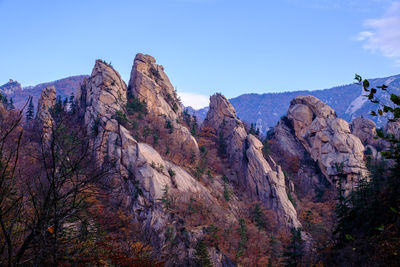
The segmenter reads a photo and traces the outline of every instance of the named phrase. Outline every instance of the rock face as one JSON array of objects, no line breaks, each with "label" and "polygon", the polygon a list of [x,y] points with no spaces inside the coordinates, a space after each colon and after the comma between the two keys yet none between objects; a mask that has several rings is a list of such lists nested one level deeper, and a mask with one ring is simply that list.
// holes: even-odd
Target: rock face
[{"label": "rock face", "polygon": [[297,138],[290,121],[285,117],[282,118],[274,128],[268,137],[269,141],[268,142],[271,152],[279,163],[291,175],[291,179],[296,186],[296,194],[301,197],[312,196],[321,192],[325,191],[325,187],[329,184],[326,180],[319,167]]},{"label": "rock face", "polygon": [[165,115],[169,118],[174,120],[178,119],[178,115],[182,113],[182,107],[177,98],[175,90],[164,71],[164,67],[156,64],[156,60],[151,56],[138,53],[135,58],[131,73],[131,77],[129,83],[129,93],[142,100],[146,101],[148,108],[158,115]]},{"label": "rock face", "polygon": [[54,123],[52,116],[50,112],[50,109],[54,107],[56,103],[56,92],[54,86],[49,86],[42,90],[38,103],[36,116],[36,120],[39,124],[42,129],[42,138],[45,140],[50,140],[52,129],[52,127]]},{"label": "rock face", "polygon": [[[139,143],[133,138],[128,130],[117,121],[115,115],[118,111],[123,112],[126,99],[127,88],[118,73],[107,64],[98,60],[88,81],[84,89],[81,94],[81,99],[85,108],[85,123],[88,127],[88,131],[92,131],[96,135],[94,146],[96,149],[96,154],[99,162],[103,164],[106,160],[113,161],[117,164],[119,173],[124,177],[129,178],[133,173],[143,187],[145,198],[150,201],[154,201],[162,196],[163,189],[166,185],[172,188],[176,187],[181,191],[190,190],[196,193],[199,189],[199,183],[192,178],[187,172],[171,163],[164,160],[157,151],[150,146],[144,143]],[[169,168],[179,174],[173,184],[170,176],[168,173]],[[163,166],[163,171],[158,171],[150,165],[159,166]]]},{"label": "rock face", "polygon": [[377,145],[378,141],[373,138],[376,136],[376,125],[372,120],[365,118],[359,117],[355,119],[350,123],[350,128],[353,135],[357,136],[364,145]]},{"label": "rock face", "polygon": [[226,98],[220,94],[216,94],[210,97],[210,107],[203,125],[203,127],[209,127],[215,130],[219,136],[219,146],[225,150],[231,168],[226,174],[231,181],[237,184],[246,196],[262,202],[266,207],[274,209],[280,216],[281,221],[290,226],[299,227],[300,224],[297,218],[297,214],[292,204],[289,200],[285,188],[285,180],[284,175],[280,167],[270,158],[267,160],[263,158],[262,151],[263,146],[260,141],[251,134],[247,134],[243,124],[236,116],[235,110]]},{"label": "rock face", "polygon": [[398,119],[394,121],[389,121],[385,127],[384,131],[388,134],[394,135],[395,138],[399,139],[400,137],[400,120]]},{"label": "rock face", "polygon": [[[78,105],[88,131],[92,133],[93,139],[94,154],[99,165],[114,163],[117,171],[108,182],[121,193],[116,197],[115,202],[122,203],[122,207],[134,216],[135,221],[141,222],[143,232],[148,236],[155,250],[162,250],[166,242],[166,233],[168,226],[173,228],[179,224],[177,218],[172,218],[164,211],[160,201],[163,197],[167,188],[169,194],[176,200],[189,198],[194,195],[208,206],[215,207],[218,202],[202,184],[194,178],[184,169],[165,159],[154,149],[149,144],[137,142],[132,136],[129,130],[119,123],[115,116],[118,111],[125,115],[124,109],[127,97],[127,88],[120,76],[112,67],[101,60],[97,60],[91,76],[82,87],[78,95],[79,101]],[[183,247],[185,243],[181,242],[174,250],[177,256],[172,258],[167,257],[169,261],[180,262],[188,258],[190,249]],[[189,241],[192,247],[196,244],[196,239],[202,236],[189,235]],[[159,103],[154,103],[154,106],[159,106]]]},{"label": "rock face", "polygon": [[[318,99],[312,96],[300,96],[292,99],[287,115],[288,124],[292,128],[295,139],[297,139],[313,160],[317,163],[319,168],[331,185],[341,172],[347,176],[346,188],[350,189],[352,185],[352,181],[355,181],[359,175],[366,175],[367,173],[363,158],[364,147],[359,138],[351,134],[348,122],[336,117],[335,112],[327,105]],[[277,140],[284,138],[279,135],[274,136]],[[284,140],[279,141],[279,144],[285,144]],[[293,147],[294,152],[300,149]],[[292,151],[285,147],[284,151]]]},{"label": "rock face", "polygon": [[165,122],[170,124],[173,129],[169,139],[169,146],[179,148],[175,151],[171,150],[170,157],[175,163],[184,163],[193,156],[198,157],[199,153],[199,149],[196,141],[187,128],[180,123],[182,120],[182,106],[174,88],[164,70],[163,66],[157,65],[155,59],[151,56],[142,54],[138,54],[135,58],[131,73],[128,89],[128,95],[131,95],[140,100],[146,102],[149,113],[162,118]]}]

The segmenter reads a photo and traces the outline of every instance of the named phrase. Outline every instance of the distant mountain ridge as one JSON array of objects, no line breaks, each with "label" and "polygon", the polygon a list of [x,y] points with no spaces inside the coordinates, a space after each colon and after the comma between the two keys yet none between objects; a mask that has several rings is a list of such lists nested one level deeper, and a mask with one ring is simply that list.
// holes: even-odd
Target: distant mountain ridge
[{"label": "distant mountain ridge", "polygon": [[[281,117],[285,115],[292,99],[301,95],[312,95],[320,99],[334,109],[338,116],[348,121],[361,116],[371,119],[380,127],[386,125],[386,120],[381,117],[374,117],[370,115],[370,111],[376,109],[376,105],[368,101],[363,92],[361,86],[353,83],[328,89],[309,91],[310,90],[293,91],[276,93],[254,94],[256,93],[244,94],[229,100],[235,109],[237,114],[240,119],[249,123],[256,123],[262,134],[266,134],[270,127],[274,127]],[[23,87],[16,81],[11,80],[0,87],[0,92],[8,96],[13,98],[14,104],[17,108],[22,108],[29,96],[33,96],[33,103],[36,104],[42,90],[47,86],[54,85],[57,92],[62,98],[70,96],[88,75],[78,75],[50,82],[39,84],[35,86]],[[400,74],[382,78],[369,79],[372,88],[384,84],[388,86],[388,91],[396,94],[400,94]],[[197,110],[187,107],[189,113],[196,115],[199,121],[204,120],[209,107]],[[382,95],[379,90],[377,96],[382,99],[384,103],[389,103],[388,95]]]},{"label": "distant mountain ridge", "polygon": [[[255,123],[264,135],[270,127],[274,127],[281,117],[285,115],[292,99],[301,95],[312,95],[320,99],[334,109],[338,116],[348,121],[361,116],[368,118],[374,121],[379,128],[386,124],[386,120],[381,117],[374,117],[369,114],[371,110],[377,109],[377,106],[369,101],[362,95],[366,94],[362,90],[361,86],[353,83],[328,89],[309,91],[308,90],[284,92],[280,93],[250,94],[244,94],[229,100],[234,107],[238,116],[242,120],[251,123]],[[384,84],[388,86],[388,91],[396,94],[400,94],[400,74],[383,78],[369,79],[372,88]],[[208,109],[208,107],[198,110],[189,109],[189,112],[196,115],[199,120],[203,120]],[[385,103],[389,103],[388,95],[383,96],[378,89],[378,97],[382,99]]]},{"label": "distant mountain ridge", "polygon": [[90,77],[86,75],[79,75],[75,76],[72,76],[65,78],[57,80],[51,82],[43,83],[33,86],[21,87],[21,84],[16,81],[10,79],[6,84],[0,86],[0,93],[6,94],[8,98],[13,98],[14,106],[18,108],[22,108],[30,96],[32,96],[35,107],[40,96],[41,91],[48,86],[54,85],[58,95],[63,98],[68,97],[75,92],[78,86],[82,83],[85,78]]}]

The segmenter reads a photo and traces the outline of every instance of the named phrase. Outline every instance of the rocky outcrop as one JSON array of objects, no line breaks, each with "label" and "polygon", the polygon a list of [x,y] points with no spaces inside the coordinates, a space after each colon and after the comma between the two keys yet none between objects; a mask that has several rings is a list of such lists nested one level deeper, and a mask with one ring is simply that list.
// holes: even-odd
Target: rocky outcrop
[{"label": "rocky outcrop", "polygon": [[235,110],[228,100],[222,94],[216,94],[210,97],[210,106],[206,118],[203,123],[203,127],[209,127],[215,130],[218,134],[220,150],[224,150],[224,152],[227,156],[229,161],[232,165],[231,166],[232,171],[230,175],[231,180],[244,187],[247,181],[239,178],[244,176],[244,171],[245,167],[244,162],[244,144],[247,134],[243,123],[237,118]]},{"label": "rocky outcrop", "polygon": [[399,139],[400,137],[400,119],[396,119],[396,120],[388,122],[384,129],[386,133],[392,135],[397,139]]},{"label": "rocky outcrop", "polygon": [[[380,151],[386,150],[390,147],[389,143],[382,139],[375,139],[377,135],[376,124],[371,120],[363,117],[359,117],[350,122],[350,127],[352,134],[358,137],[364,145],[365,149],[364,154],[378,160],[382,158]],[[396,127],[393,128],[396,129]]]},{"label": "rocky outcrop", "polygon": [[51,114],[51,109],[55,106],[56,102],[56,92],[54,86],[49,86],[42,90],[38,103],[36,115],[36,120],[42,130],[42,137],[44,141],[50,140],[52,129],[54,122],[53,118]]},{"label": "rocky outcrop", "polygon": [[319,167],[295,135],[293,127],[287,117],[283,117],[269,134],[268,139],[270,139],[268,142],[270,152],[283,168],[287,171],[291,181],[296,185],[296,195],[302,197],[320,195],[325,191],[325,187],[329,184],[326,180]]},{"label": "rocky outcrop", "polygon": [[357,136],[364,145],[377,145],[378,141],[373,137],[376,137],[376,124],[371,120],[366,118],[360,117],[359,117],[355,119],[350,123],[350,129],[353,135]]},{"label": "rocky outcrop", "polygon": [[182,112],[182,106],[178,100],[175,90],[164,71],[164,67],[156,64],[156,60],[151,56],[138,53],[135,58],[131,73],[131,77],[129,83],[129,89],[128,93],[142,100],[146,101],[148,109],[158,115],[165,115],[172,120],[176,120]]},{"label": "rocky outcrop", "polygon": [[[167,228],[183,227],[177,217],[172,217],[164,211],[161,199],[165,198],[166,191],[176,202],[187,202],[193,196],[205,203],[212,211],[218,204],[217,199],[211,195],[208,189],[192,176],[183,168],[165,159],[152,147],[145,143],[141,143],[134,139],[129,130],[119,123],[116,114],[120,116],[126,115],[124,109],[127,99],[127,88],[120,76],[111,66],[101,60],[97,60],[91,76],[82,87],[78,95],[79,101],[78,105],[88,131],[92,133],[94,153],[97,164],[105,166],[116,166],[115,174],[108,178],[108,183],[120,193],[115,195],[115,203],[121,206],[133,216],[135,221],[140,222],[154,249],[162,252],[159,256],[167,256],[162,254],[167,240]],[[170,262],[182,262],[188,258],[190,249],[185,247],[185,243],[181,242],[173,250],[178,256],[173,258],[167,257]],[[201,236],[189,233],[189,242],[192,249]]]},{"label": "rocky outcrop", "polygon": [[[363,160],[364,154],[364,147],[359,138],[351,133],[348,123],[341,119],[336,117],[335,112],[327,105],[318,99],[312,96],[300,96],[292,99],[287,115],[288,123],[293,130],[293,135],[317,164],[319,168],[329,182],[332,184],[339,174],[344,173],[347,177],[346,185],[349,190],[352,185],[352,181],[356,181],[359,175],[367,175],[366,167]],[[277,139],[281,139],[281,135],[275,135]],[[294,152],[300,149],[293,147]],[[283,145],[286,141],[278,141]],[[284,149],[290,151],[290,149]]]},{"label": "rocky outcrop", "polygon": [[164,70],[163,66],[157,65],[155,60],[152,56],[141,54],[137,54],[135,58],[131,73],[128,89],[128,95],[136,98],[146,103],[148,112],[153,115],[163,119],[164,123],[168,123],[173,130],[170,134],[168,142],[168,146],[176,149],[171,149],[169,158],[176,163],[186,163],[193,155],[197,158],[199,154],[199,149],[196,141],[187,128],[182,123],[182,112],[183,108],[174,88]]},{"label": "rocky outcrop", "polygon": [[234,108],[224,96],[220,94],[216,94],[210,97],[210,107],[203,125],[203,127],[209,127],[213,129],[218,133],[219,139],[219,146],[225,151],[230,167],[226,172],[227,177],[234,183],[236,183],[245,196],[260,201],[267,207],[275,210],[282,222],[289,226],[299,227],[300,224],[298,220],[296,211],[288,198],[285,187],[285,180],[284,175],[280,167],[270,158],[267,160],[263,157],[262,150],[263,146],[260,141],[251,134],[247,134],[243,124],[236,116]]}]

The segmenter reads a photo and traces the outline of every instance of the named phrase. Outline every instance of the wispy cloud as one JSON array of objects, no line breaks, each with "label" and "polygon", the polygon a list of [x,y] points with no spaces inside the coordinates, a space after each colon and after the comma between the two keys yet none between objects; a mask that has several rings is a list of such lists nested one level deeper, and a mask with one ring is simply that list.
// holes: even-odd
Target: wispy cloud
[{"label": "wispy cloud", "polygon": [[369,50],[373,52],[378,52],[382,53],[385,57],[394,59],[396,63],[400,63],[400,2],[394,2],[392,4],[381,18],[365,20],[364,25],[368,30],[358,33],[357,40],[364,42],[363,49]]},{"label": "wispy cloud", "polygon": [[209,96],[194,93],[184,92],[178,92],[178,94],[180,97],[183,103],[186,107],[191,106],[191,107],[196,109],[200,109],[209,105]]}]

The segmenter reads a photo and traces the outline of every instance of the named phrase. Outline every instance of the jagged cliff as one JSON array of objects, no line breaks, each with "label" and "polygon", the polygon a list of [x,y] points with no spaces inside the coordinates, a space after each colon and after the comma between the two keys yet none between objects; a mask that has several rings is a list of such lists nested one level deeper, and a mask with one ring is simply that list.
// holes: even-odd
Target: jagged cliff
[{"label": "jagged cliff", "polygon": [[[182,106],[162,66],[156,64],[154,58],[148,55],[138,54],[135,58],[128,87],[114,67],[98,59],[89,78],[84,80],[76,95],[76,112],[90,139],[93,156],[98,166],[113,169],[103,182],[113,189],[110,203],[132,216],[131,220],[139,225],[143,235],[161,260],[165,261],[167,266],[179,265],[186,266],[194,263],[197,243],[215,238],[209,231],[237,225],[243,232],[243,221],[255,230],[253,209],[256,202],[269,216],[270,231],[276,234],[301,227],[308,203],[302,201],[309,196],[321,200],[319,193],[327,189],[332,192],[338,177],[344,174],[346,178],[343,184],[347,190],[354,186],[360,175],[367,175],[364,159],[365,146],[374,148],[378,145],[374,137],[376,133],[375,125],[366,119],[356,119],[350,124],[339,118],[329,106],[313,96],[300,96],[292,100],[286,117],[282,118],[264,143],[247,131],[244,123],[238,119],[235,109],[223,95],[217,94],[210,97],[210,106],[199,135],[191,132],[185,122]],[[49,139],[54,121],[51,110],[56,104],[56,93],[54,87],[47,87],[42,92],[38,105],[36,120],[40,124],[44,139]],[[231,245],[214,245],[209,246],[207,250],[214,266],[230,266],[232,257]],[[310,253],[314,244],[311,236],[303,230],[302,237],[306,242],[306,252]],[[333,199],[331,194],[322,201],[329,201]],[[238,241],[236,250],[243,249]],[[393,132],[399,127],[391,125]],[[194,221],[193,213],[199,213]]]},{"label": "jagged cliff", "polygon": [[171,130],[168,140],[165,144],[169,149],[168,158],[179,164],[188,163],[195,160],[199,155],[199,149],[196,140],[191,134],[189,130],[182,123],[182,114],[183,108],[175,90],[164,71],[163,66],[156,64],[156,60],[152,56],[140,54],[136,55],[132,69],[128,89],[128,96],[132,96],[141,101],[145,102],[150,116],[150,122],[152,128],[156,128],[160,125],[168,124]]},{"label": "jagged cliff", "polygon": [[285,180],[284,175],[280,167],[269,157],[267,162],[261,151],[263,146],[260,141],[251,134],[247,134],[243,124],[237,117],[234,108],[224,96],[220,94],[216,94],[210,97],[210,107],[203,125],[203,127],[210,127],[216,131],[220,140],[220,145],[224,149],[230,163],[230,169],[226,173],[227,177],[236,184],[243,191],[246,196],[260,201],[269,208],[275,210],[280,216],[281,222],[291,226],[298,227],[300,226],[295,209],[289,200],[285,188]]},{"label": "jagged cliff", "polygon": [[[185,224],[177,217],[171,217],[168,211],[164,210],[161,199],[168,193],[173,198],[175,203],[188,203],[191,197],[195,197],[211,207],[212,212],[219,208],[219,203],[215,196],[219,192],[212,192],[201,183],[190,175],[188,171],[163,157],[152,147],[145,143],[138,142],[131,134],[129,129],[122,125],[116,116],[122,116],[126,114],[125,107],[127,99],[127,88],[120,75],[109,65],[99,60],[97,60],[91,76],[82,87],[79,96],[79,106],[82,113],[87,130],[93,134],[93,146],[98,164],[104,164],[111,163],[115,164],[117,172],[112,178],[109,183],[118,188],[119,193],[114,201],[121,203],[126,210],[135,215],[134,220],[141,223],[143,231],[151,241],[152,246],[161,252],[160,257],[167,257],[165,248],[167,241],[167,231],[170,227],[176,231]],[[193,250],[197,239],[203,235],[201,231],[189,233],[189,247],[185,247],[184,242],[180,243],[171,251],[177,258],[167,260],[167,262],[183,263],[192,257]],[[218,251],[213,253],[217,265],[222,263],[224,257]],[[229,209],[223,213],[233,218]],[[156,106],[160,97],[151,102]],[[149,108],[149,113],[153,112],[153,108]]]},{"label": "jagged cliff", "polygon": [[[297,171],[298,176],[311,180],[305,184],[313,184],[315,189],[322,182],[318,172],[322,172],[323,176],[330,184],[334,184],[339,175],[343,174],[347,177],[345,183],[346,190],[350,190],[354,186],[359,176],[364,176],[368,174],[364,163],[364,147],[359,138],[350,133],[349,123],[337,117],[334,111],[327,105],[318,99],[312,96],[299,96],[292,100],[286,117],[275,127],[273,139],[280,147],[280,151],[284,153],[283,157],[292,156],[294,160],[299,158],[303,162],[312,159],[318,166],[303,172],[300,165]],[[312,179],[305,177],[311,174]],[[287,134],[279,134],[283,132]]]}]

